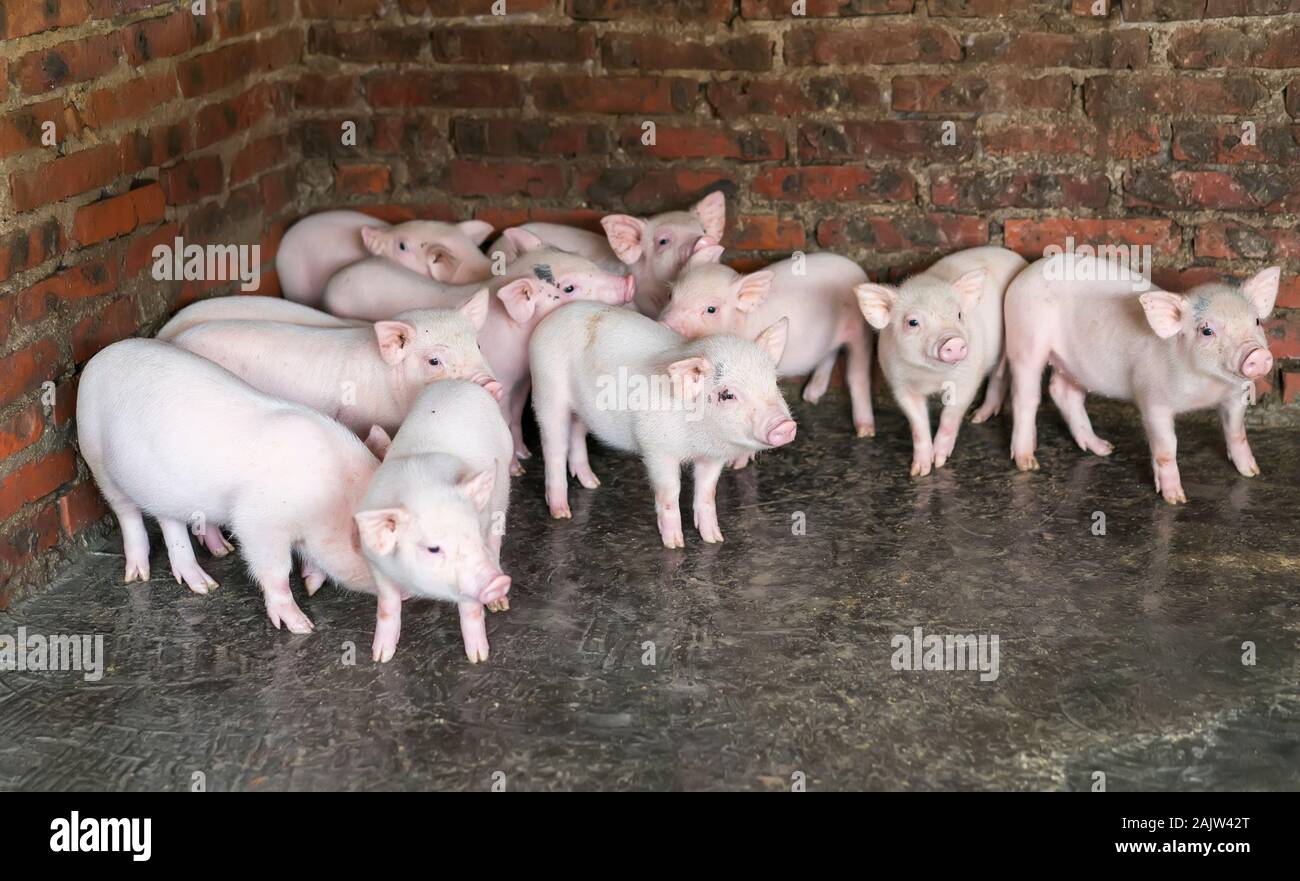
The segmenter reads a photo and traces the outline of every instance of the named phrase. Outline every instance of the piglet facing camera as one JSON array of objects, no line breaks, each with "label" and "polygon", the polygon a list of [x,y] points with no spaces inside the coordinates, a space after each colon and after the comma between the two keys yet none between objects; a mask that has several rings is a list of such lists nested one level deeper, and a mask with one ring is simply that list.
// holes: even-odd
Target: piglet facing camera
[{"label": "piglet facing camera", "polygon": [[487,660],[489,652],[483,609],[505,610],[511,581],[499,568],[509,497],[509,465],[513,458],[512,437],[496,402],[478,385],[461,381],[446,381],[424,389],[389,447],[355,517],[365,557],[374,572],[378,595],[378,618],[373,649],[375,661],[388,661],[395,652],[400,633],[401,604],[404,597],[439,599],[457,604],[466,654],[472,662]]},{"label": "piglet facing camera", "polygon": [[542,436],[547,501],[553,518],[569,518],[567,477],[570,472],[587,488],[600,486],[588,463],[585,437],[588,430],[607,445],[642,456],[655,491],[657,523],[665,547],[684,547],[679,504],[681,466],[692,463],[695,481],[694,513],[696,526],[705,542],[722,541],[715,506],[716,484],[725,464],[739,457],[793,442],[797,429],[777,385],[776,366],[787,344],[788,321],[782,318],[751,341],[728,335],[707,336],[690,342],[664,326],[631,310],[578,302],[559,309],[540,324],[530,343],[534,406]]},{"label": "piglet facing camera", "polygon": [[1052,366],[1050,393],[1080,448],[1104,456],[1114,448],[1094,433],[1083,402],[1089,391],[1138,404],[1150,447],[1155,488],[1171,504],[1186,502],[1176,461],[1175,415],[1212,406],[1219,410],[1229,457],[1242,476],[1260,473],[1245,435],[1245,409],[1253,399],[1254,382],[1272,369],[1273,361],[1261,323],[1272,312],[1280,281],[1279,267],[1263,269],[1238,286],[1215,283],[1199,285],[1183,295],[1160,290],[1125,266],[1090,256],[1062,254],[1035,262],[1015,279],[1006,296],[1007,357],[1011,368],[1014,418],[1011,454],[1020,470],[1036,470],[1036,417],[1043,369]]},{"label": "piglet facing camera", "polygon": [[[983,403],[972,419],[981,423],[1000,411],[1006,388],[1005,366],[1003,362],[1003,296],[1006,288],[1027,263],[1015,253],[1003,248],[984,247],[959,252],[939,260],[929,270],[911,277],[897,287],[863,282],[854,289],[859,307],[867,322],[878,330],[881,368],[911,428],[913,455],[909,473],[914,477],[928,475],[933,468],[943,467],[952,454],[961,422],[987,376],[988,384]],[[943,405],[938,428],[932,440],[927,399],[932,394],[941,394]]]}]

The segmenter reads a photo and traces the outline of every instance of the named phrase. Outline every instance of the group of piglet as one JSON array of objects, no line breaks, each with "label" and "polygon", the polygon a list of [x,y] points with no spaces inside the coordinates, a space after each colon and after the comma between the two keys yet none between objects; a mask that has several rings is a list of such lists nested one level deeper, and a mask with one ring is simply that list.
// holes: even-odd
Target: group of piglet
[{"label": "group of piglet", "polygon": [[[313,629],[289,590],[294,554],[309,596],[327,580],[378,597],[374,660],[388,661],[397,647],[402,601],[419,596],[456,602],[469,660],[488,658],[484,610],[506,611],[511,580],[500,568],[510,480],[529,457],[520,425],[530,390],[541,439],[550,515],[569,518],[568,477],[598,488],[587,454],[586,436],[642,457],[652,483],[660,538],[668,548],[684,547],[679,497],[682,466],[694,466],[693,521],[704,542],[722,542],[714,496],[722,471],[794,440],[797,429],[777,384],[780,377],[809,375],[802,397],[814,405],[825,393],[842,349],[856,435],[875,435],[870,386],[875,328],[882,371],[911,428],[913,477],[948,463],[964,416],[988,380],[974,423],[997,415],[1010,385],[1014,420],[1011,454],[1020,470],[1037,469],[1035,424],[1044,368],[1052,366],[1050,393],[1080,448],[1104,456],[1113,448],[1092,431],[1083,401],[1088,390],[1138,403],[1148,436],[1157,491],[1169,502],[1185,502],[1176,462],[1175,414],[1218,406],[1231,459],[1242,475],[1259,474],[1243,429],[1249,387],[1273,366],[1261,325],[1277,296],[1279,269],[1266,268],[1239,286],[1206,283],[1180,296],[1091,257],[1058,254],[1030,265],[1010,250],[982,247],[954,253],[897,286],[873,283],[855,262],[830,253],[801,255],[743,274],[721,263],[726,202],[715,192],[685,211],[644,218],[613,214],[601,220],[606,235],[535,222],[509,229],[482,251],[493,229],[482,221],[388,223],[354,211],[332,211],[308,217],[288,230],[276,258],[285,299],[239,296],[203,300],[180,311],[156,336],[113,343],[90,360],[81,382],[77,411],[81,450],[121,527],[128,582],[149,579],[149,543],[142,514],[158,519],[174,577],[200,594],[216,586],[194,557],[191,532],[217,557],[233,551],[222,528],[232,534],[261,589],[271,623],[301,634]],[[663,395],[635,405],[608,392],[618,376],[658,382]],[[938,430],[931,434],[928,397],[942,395]]]}]

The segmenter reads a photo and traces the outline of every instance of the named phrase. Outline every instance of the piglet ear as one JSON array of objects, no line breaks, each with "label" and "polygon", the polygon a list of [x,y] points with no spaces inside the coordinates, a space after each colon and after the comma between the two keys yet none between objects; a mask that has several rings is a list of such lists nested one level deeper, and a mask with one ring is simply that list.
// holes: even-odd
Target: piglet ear
[{"label": "piglet ear", "polygon": [[532,319],[535,309],[537,292],[535,282],[529,278],[521,278],[509,283],[497,291],[497,297],[504,305],[510,318],[518,324],[525,325]]},{"label": "piglet ear", "polygon": [[481,288],[458,308],[459,312],[470,320],[474,327],[476,332],[482,330],[488,315],[490,300],[490,290],[486,287]]},{"label": "piglet ear", "polygon": [[410,514],[405,508],[396,507],[358,512],[354,516],[363,545],[378,556],[386,556],[392,553],[401,535],[410,525]]},{"label": "piglet ear", "polygon": [[1258,318],[1264,319],[1272,312],[1279,289],[1281,272],[1280,267],[1273,266],[1262,270],[1243,283],[1241,290],[1243,295],[1249,300]]},{"label": "piglet ear", "polygon": [[417,332],[416,328],[408,322],[395,320],[376,321],[374,327],[381,356],[388,365],[396,365],[404,359]]},{"label": "piglet ear", "polygon": [[1139,298],[1149,324],[1161,339],[1167,339],[1177,334],[1181,330],[1186,301],[1181,295],[1159,290],[1154,290],[1141,295]]},{"label": "piglet ear", "polygon": [[952,282],[952,286],[959,296],[960,300],[960,309],[965,314],[973,310],[978,304],[981,298],[987,276],[987,269],[980,267],[966,272]]},{"label": "piglet ear", "polygon": [[761,332],[755,340],[756,344],[766,352],[775,364],[779,363],[787,345],[789,323],[788,318],[783,317]]},{"label": "piglet ear", "polygon": [[476,245],[481,245],[494,230],[493,226],[485,221],[477,220],[470,220],[456,224],[459,230]]},{"label": "piglet ear", "polygon": [[711,362],[707,358],[700,356],[694,356],[671,363],[667,369],[668,373],[674,384],[681,388],[683,398],[687,400],[693,400],[698,397],[713,369]]},{"label": "piglet ear", "polygon": [[743,312],[750,312],[759,306],[765,301],[769,294],[774,275],[771,271],[763,270],[740,276],[733,286],[736,295],[738,308]]},{"label": "piglet ear", "polygon": [[[697,266],[720,263],[725,249],[721,245],[713,244],[700,245],[698,241],[696,246],[687,263],[688,266]],[[703,237],[699,242],[704,242]]]},{"label": "piglet ear", "polygon": [[853,288],[860,310],[869,324],[878,330],[887,327],[891,320],[892,311],[896,302],[896,292],[890,287],[873,283],[862,283]]},{"label": "piglet ear", "polygon": [[426,247],[426,269],[431,278],[435,277],[435,268],[444,272],[449,276],[455,273],[459,269],[460,259],[452,252],[441,245],[429,243]]},{"label": "piglet ear", "polygon": [[721,241],[725,228],[726,207],[725,196],[721,191],[715,191],[705,196],[690,209],[692,214],[699,220],[704,229],[705,234],[716,241]]},{"label": "piglet ear", "polygon": [[369,433],[364,442],[366,447],[381,461],[385,458],[392,441],[387,432],[380,426],[376,424],[371,426]]},{"label": "piglet ear", "polygon": [[616,214],[604,216],[601,221],[611,248],[620,261],[626,265],[633,265],[641,258],[644,247],[644,241],[647,225],[644,220],[629,215]]},{"label": "piglet ear", "polygon": [[514,248],[516,256],[521,255],[529,251],[542,248],[544,244],[540,238],[532,232],[516,227],[512,227],[503,231],[502,236],[508,240]]},{"label": "piglet ear", "polygon": [[481,471],[461,481],[460,488],[479,511],[485,510],[490,501],[491,496],[495,483],[495,470],[490,468]]},{"label": "piglet ear", "polygon": [[365,248],[370,254],[378,256],[382,255],[385,237],[380,229],[372,226],[363,226],[360,231],[361,237]]}]

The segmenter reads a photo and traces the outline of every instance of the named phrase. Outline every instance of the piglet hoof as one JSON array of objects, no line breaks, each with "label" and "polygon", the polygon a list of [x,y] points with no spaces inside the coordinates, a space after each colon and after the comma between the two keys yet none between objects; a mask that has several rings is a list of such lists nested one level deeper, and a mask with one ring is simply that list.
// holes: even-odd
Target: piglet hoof
[{"label": "piglet hoof", "polygon": [[212,555],[218,557],[223,557],[227,555],[235,549],[233,545],[226,539],[218,527],[213,526],[208,528],[205,533],[203,539],[203,543]]},{"label": "piglet hoof", "polygon": [[532,458],[532,454],[524,444],[519,444],[515,451],[516,458],[523,460]]},{"label": "piglet hoof", "polygon": [[377,627],[372,646],[372,660],[377,663],[386,663],[394,657],[398,642],[400,633],[397,628],[387,628]]},{"label": "piglet hoof", "polygon": [[195,593],[205,595],[211,590],[218,586],[217,582],[208,575],[196,563],[184,564],[179,567],[173,567],[172,573],[178,583],[183,583]]},{"label": "piglet hoof", "polygon": [[1161,493],[1165,501],[1172,505],[1184,504],[1187,502],[1187,498],[1180,485],[1172,489],[1167,489]]},{"label": "piglet hoof", "polygon": [[711,522],[697,523],[697,528],[701,538],[704,542],[712,544],[724,542],[724,538],[715,519]]},{"label": "piglet hoof", "polygon": [[812,390],[806,386],[802,393],[802,399],[812,405],[816,405],[822,398],[825,390]]},{"label": "piglet hoof", "polygon": [[1040,468],[1039,463],[1035,456],[1031,453],[1028,454],[1015,456],[1016,467],[1021,471],[1036,471]]},{"label": "piglet hoof", "polygon": [[747,467],[752,458],[748,453],[737,458],[731,463],[731,467],[735,470],[742,470]]},{"label": "piglet hoof", "polygon": [[504,612],[510,610],[509,602],[507,597],[502,597],[500,600],[485,604],[485,608],[493,612]]},{"label": "piglet hoof", "polygon": [[855,423],[856,435],[859,438],[867,437],[874,438],[875,434],[875,427],[873,422],[865,422],[863,423]]},{"label": "piglet hoof", "polygon": [[281,629],[281,624],[293,634],[309,634],[314,631],[314,626],[301,610],[291,601],[285,602],[268,603],[266,608],[269,618],[277,630]]},{"label": "piglet hoof", "polygon": [[600,487],[601,483],[589,466],[582,466],[570,470],[572,476],[576,478],[583,487],[589,489],[595,489]]},{"label": "piglet hoof", "polygon": [[572,515],[566,493],[557,492],[554,494],[548,492],[547,497],[548,506],[550,511],[551,517],[555,519],[571,519]]},{"label": "piglet hoof", "polygon": [[664,547],[670,549],[685,548],[684,536],[679,528],[675,533],[670,531],[661,532],[661,537]]},{"label": "piglet hoof", "polygon": [[914,457],[911,464],[910,473],[910,477],[923,477],[929,475],[932,469],[932,458],[928,455],[924,457]]},{"label": "piglet hoof", "polygon": [[1094,437],[1081,446],[1081,448],[1098,456],[1104,457],[1110,455],[1114,449],[1113,444],[1105,440],[1098,437]]},{"label": "piglet hoof", "polygon": [[975,411],[971,418],[972,424],[980,424],[985,422],[994,416],[998,415],[1000,411],[1000,407],[992,407],[985,405]]},{"label": "piglet hoof", "polygon": [[147,582],[150,577],[150,569],[147,559],[143,561],[133,561],[128,559],[126,563],[124,578],[124,583],[129,584],[136,581]]},{"label": "piglet hoof", "polygon": [[313,572],[304,576],[304,583],[307,594],[309,597],[314,595],[326,581],[326,576],[320,572]]},{"label": "piglet hoof", "polygon": [[511,477],[520,477],[524,475],[525,470],[519,460],[520,459],[513,459],[510,464],[509,473]]}]

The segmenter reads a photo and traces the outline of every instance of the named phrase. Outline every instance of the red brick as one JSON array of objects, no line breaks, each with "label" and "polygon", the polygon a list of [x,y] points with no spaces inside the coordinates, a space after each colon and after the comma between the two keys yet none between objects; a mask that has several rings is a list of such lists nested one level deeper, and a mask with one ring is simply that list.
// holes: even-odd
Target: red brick
[{"label": "red brick", "polygon": [[62,369],[58,347],[52,340],[43,339],[0,359],[0,375],[6,379],[0,386],[0,407],[22,397],[48,380],[53,380]]},{"label": "red brick", "polygon": [[1300,27],[1278,27],[1254,33],[1236,27],[1211,26],[1181,28],[1170,38],[1169,59],[1174,67],[1196,69],[1241,68],[1293,68],[1300,53]]},{"label": "red brick", "polygon": [[[653,19],[677,21],[689,23],[708,21],[725,21],[731,16],[732,0],[565,0],[565,9],[572,18],[583,20],[608,20]],[[466,0],[454,0],[463,6]],[[434,0],[422,0],[431,4]]]},{"label": "red brick", "polygon": [[164,16],[146,19],[123,27],[123,41],[129,63],[135,68],[155,59],[166,58],[182,54],[211,39],[211,27],[207,16],[195,15],[186,7]]},{"label": "red brick", "polygon": [[[946,122],[921,120],[872,120],[834,123],[808,123],[800,125],[797,136],[800,159],[806,161],[837,159],[917,159],[941,161],[967,160],[973,155],[976,141],[973,123],[953,122],[951,128]],[[944,144],[945,136],[950,130],[953,144]]]},{"label": "red brick", "polygon": [[[460,64],[509,64],[527,62],[574,63],[595,58],[596,32],[589,27],[533,25],[507,26],[495,25],[484,27],[446,27],[432,30],[432,53],[437,62]],[[422,35],[429,32],[421,28]]]},{"label": "red brick", "polygon": [[296,107],[319,109],[337,109],[355,102],[359,94],[358,80],[355,76],[343,74],[337,75],[327,75],[315,73],[307,73],[298,78],[294,84],[294,103]]},{"label": "red brick", "polygon": [[73,487],[64,495],[59,498],[57,504],[60,521],[64,534],[72,538],[108,515],[109,509],[93,483],[80,483]]},{"label": "red brick", "polygon": [[90,12],[89,0],[62,0],[58,3],[38,2],[34,0],[11,1],[0,5],[0,40],[11,40],[53,29],[74,26],[87,20]]},{"label": "red brick", "polygon": [[[302,15],[308,18],[316,17],[333,19],[338,18],[368,18],[378,16],[382,5],[388,5],[389,0],[300,0]],[[425,9],[419,8],[403,9],[414,16],[419,14]],[[403,7],[414,0],[403,0]]]},{"label": "red brick", "polygon": [[24,322],[33,323],[45,317],[53,309],[107,293],[117,288],[118,280],[117,263],[113,260],[96,260],[85,262],[59,272],[29,288],[18,296],[18,313]]},{"label": "red brick", "polygon": [[1002,18],[1022,10],[1025,6],[1025,0],[925,0],[929,14],[933,17],[967,17]]},{"label": "red brick", "polygon": [[786,32],[783,54],[786,64],[792,66],[823,65],[861,65],[918,63],[939,64],[961,61],[962,48],[955,36],[945,28],[912,24],[878,25],[867,29],[801,26]]},{"label": "red brick", "polygon": [[[78,136],[82,130],[82,123],[75,108],[63,98],[55,98],[14,109],[0,116],[0,159],[30,149],[45,149],[53,155],[55,146],[61,144],[71,136]],[[54,122],[54,145],[47,145],[42,142],[45,122]],[[1,97],[4,89],[0,89]]]},{"label": "red brick", "polygon": [[60,157],[33,170],[12,174],[10,178],[13,202],[18,211],[26,211],[95,188],[107,185],[121,172],[121,160],[117,145],[104,144]]},{"label": "red brick", "polygon": [[232,184],[238,184],[284,161],[288,156],[288,148],[284,135],[274,134],[249,142],[236,155],[231,167],[230,177]]},{"label": "red brick", "polygon": [[894,77],[892,84],[894,110],[920,112],[977,112],[1037,110],[1065,110],[1069,109],[1073,86],[1069,76],[1057,75],[1029,78],[1000,74],[955,76],[914,75]]},{"label": "red brick", "polygon": [[177,68],[177,75],[183,96],[188,97],[205,95],[227,87],[251,75],[276,69],[296,62],[302,54],[303,34],[295,30],[285,30],[271,37],[226,44],[204,54],[181,61]]},{"label": "red brick", "polygon": [[220,155],[210,154],[186,159],[161,171],[160,180],[168,205],[185,205],[222,192],[225,181],[224,167]]},{"label": "red brick", "polygon": [[801,249],[806,245],[805,229],[801,221],[785,219],[772,215],[741,215],[728,223],[724,242],[728,247],[741,250],[760,250],[783,251]]},{"label": "red brick", "polygon": [[707,84],[706,95],[709,103],[724,120],[748,120],[757,115],[775,115],[785,117],[817,110],[835,109],[840,112],[855,109],[880,109],[882,93],[878,82],[869,75],[849,75],[814,77],[804,83],[782,79],[732,79]]},{"label": "red brick", "polygon": [[216,12],[222,24],[222,34],[224,38],[246,35],[290,19],[294,16],[294,0],[258,0],[254,2],[244,1],[233,3],[222,3]]},{"label": "red brick", "polygon": [[73,357],[77,365],[83,364],[102,348],[114,342],[132,335],[139,327],[138,307],[129,298],[122,298],[107,304],[90,316],[77,323],[72,332]]},{"label": "red brick", "polygon": [[45,423],[43,407],[38,400],[0,424],[0,461],[7,459],[16,453],[34,444],[43,434]]},{"label": "red brick", "polygon": [[156,182],[130,191],[123,194],[85,205],[77,210],[73,224],[73,238],[83,245],[90,245],[122,235],[142,226],[160,221],[163,217],[165,204],[163,190]]},{"label": "red brick", "polygon": [[61,227],[57,219],[51,218],[36,226],[12,232],[0,239],[0,281],[38,265],[64,252],[65,244]]},{"label": "red brick", "polygon": [[1216,259],[1236,259],[1266,262],[1287,261],[1300,261],[1300,231],[1292,227],[1272,228],[1262,228],[1234,222],[1216,221],[1197,228],[1194,251],[1195,256]]},{"label": "red brick", "polygon": [[124,273],[127,279],[133,278],[141,272],[152,267],[154,263],[152,253],[154,248],[163,243],[171,247],[180,230],[178,223],[168,223],[158,228],[146,237],[134,237],[128,246],[125,260]]},{"label": "red brick", "polygon": [[[527,156],[556,157],[561,156],[604,155],[610,151],[611,139],[606,127],[585,123],[562,123],[537,120],[479,119],[458,118],[452,122],[452,138],[460,155]],[[384,142],[384,152],[392,152],[397,145],[390,140]],[[380,129],[380,121],[376,119],[376,136]]]},{"label": "red brick", "polygon": [[798,168],[774,168],[761,171],[752,182],[752,192],[768,198],[785,201],[815,200],[820,201],[882,202],[914,201],[916,192],[915,181],[906,171],[899,169],[873,169],[851,166],[807,166]]},{"label": "red brick", "polygon": [[428,29],[423,27],[379,28],[368,28],[361,30],[345,30],[322,24],[310,26],[307,46],[310,53],[329,56],[350,62],[389,62],[396,63],[417,58],[428,37]]},{"label": "red brick", "polygon": [[985,62],[1029,68],[1066,67],[1084,69],[1100,68],[1139,69],[1146,67],[1148,60],[1149,35],[1141,29],[1089,33],[999,32],[973,35],[968,43],[967,59],[974,62]]},{"label": "red brick", "polygon": [[533,99],[538,109],[546,111],[614,113],[637,113],[664,114],[689,110],[699,89],[696,81],[679,78],[618,76],[597,77],[591,76],[538,76],[532,80]]},{"label": "red brick", "polygon": [[816,235],[819,246],[831,248],[860,246],[887,252],[920,251],[951,251],[988,244],[989,226],[985,218],[932,213],[847,218],[839,217],[829,218],[817,224]]},{"label": "red brick", "polygon": [[[31,561],[35,556],[57,544],[60,537],[58,516],[54,505],[45,505],[9,522],[4,536],[0,538],[0,559],[12,571]],[[0,586],[0,608],[6,607],[11,597],[10,588]]]},{"label": "red brick", "polygon": [[270,116],[277,109],[275,92],[271,86],[260,82],[241,94],[232,98],[204,106],[195,116],[195,141],[198,148],[204,148],[250,128]]},{"label": "red brick", "polygon": [[1127,173],[1124,178],[1125,204],[1131,206],[1156,207],[1171,210],[1213,209],[1276,212],[1294,212],[1300,209],[1300,171],[1289,172],[1245,170],[1230,172],[1190,170],[1143,169]]},{"label": "red brick", "polygon": [[694,202],[710,191],[729,188],[734,192],[732,172],[726,169],[708,168],[675,169],[669,168],[611,167],[603,164],[596,169],[579,172],[575,177],[576,188],[590,204],[611,209],[641,214],[677,209]]},{"label": "red brick", "polygon": [[563,169],[558,166],[532,163],[522,164],[488,163],[466,160],[456,160],[448,163],[446,174],[448,191],[458,195],[492,196],[519,195],[535,198],[557,197],[563,195],[565,190]]},{"label": "red brick", "polygon": [[[855,16],[912,12],[917,0],[807,0],[805,13],[808,18],[830,17],[837,18]],[[785,20],[791,17],[792,0],[741,0],[741,14],[745,19],[758,20]]]},{"label": "red brick", "polygon": [[1176,254],[1181,244],[1181,238],[1172,221],[1163,219],[1134,218],[1130,219],[1009,219],[1004,222],[1004,239],[1006,247],[1030,258],[1040,257],[1048,246],[1064,247],[1067,238],[1072,237],[1077,245],[1151,245],[1154,252],[1166,256]]},{"label": "red brick", "polygon": [[93,79],[106,73],[118,65],[122,52],[121,35],[116,31],[61,43],[45,49],[30,52],[20,57],[14,66],[13,77],[24,94],[33,95]]},{"label": "red brick", "polygon": [[780,131],[757,129],[745,130],[693,127],[655,126],[655,145],[642,144],[643,130],[639,125],[624,131],[622,138],[623,149],[630,155],[642,153],[657,159],[670,160],[696,158],[724,158],[748,161],[780,160],[786,157],[785,137]]},{"label": "red brick", "polygon": [[1179,126],[1175,129],[1172,150],[1174,159],[1181,161],[1216,164],[1258,163],[1291,165],[1300,164],[1300,126],[1289,125],[1275,126],[1256,124],[1253,144],[1242,143],[1246,133],[1241,123],[1216,124],[1206,123],[1193,123]]},{"label": "red brick", "polygon": [[1263,327],[1269,346],[1270,351],[1276,359],[1300,359],[1300,323],[1285,317],[1275,317],[1270,320],[1265,321]]},{"label": "red brick", "polygon": [[77,395],[80,376],[74,375],[56,386],[52,411],[53,422],[56,427],[61,427],[68,424],[75,415]]},{"label": "red brick", "polygon": [[1295,403],[1300,402],[1300,370],[1283,370],[1281,374],[1282,390],[1282,399],[1284,403]]},{"label": "red brick", "polygon": [[76,473],[75,455],[70,448],[65,447],[42,458],[27,463],[0,479],[0,522],[6,521],[24,506],[53,493],[63,485],[75,479]]},{"label": "red brick", "polygon": [[1192,109],[1202,113],[1219,114],[1247,113],[1269,94],[1253,77],[1237,75],[1223,75],[1210,78],[1193,78],[1186,75],[1126,77],[1104,75],[1087,78],[1084,87],[1084,108],[1089,117],[1105,119],[1126,115],[1165,114],[1183,114]]},{"label": "red brick", "polygon": [[373,108],[396,107],[518,107],[522,102],[522,90],[517,79],[512,75],[487,71],[457,72],[404,70],[400,71],[381,71],[366,77],[365,85],[367,101]]},{"label": "red brick", "polygon": [[388,191],[391,187],[390,168],[385,165],[351,163],[338,166],[335,170],[335,190],[338,195],[377,195]]},{"label": "red brick", "polygon": [[1008,207],[1022,207],[1067,209],[1082,208],[1100,209],[1106,207],[1110,193],[1110,180],[1105,174],[1080,175],[1011,171],[1000,172],[976,171],[941,175],[932,180],[931,200],[934,205],[968,211],[975,210],[985,211]]},{"label": "red brick", "polygon": [[146,116],[177,96],[177,87],[174,73],[169,70],[159,74],[132,79],[120,84],[94,92],[86,100],[85,124],[97,128],[106,127],[118,121]]},{"label": "red brick", "polygon": [[764,71],[772,70],[775,41],[765,34],[753,34],[707,41],[688,40],[675,36],[612,33],[605,36],[602,49],[603,64],[606,69],[659,70],[679,69]]}]

